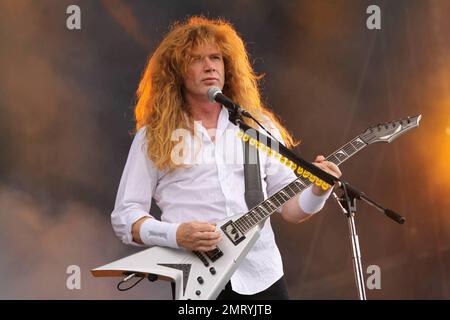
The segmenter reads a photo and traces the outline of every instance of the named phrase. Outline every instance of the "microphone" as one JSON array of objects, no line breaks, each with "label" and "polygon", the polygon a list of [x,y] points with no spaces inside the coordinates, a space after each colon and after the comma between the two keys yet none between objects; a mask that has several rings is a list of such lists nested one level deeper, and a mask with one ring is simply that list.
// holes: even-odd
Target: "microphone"
[{"label": "microphone", "polygon": [[241,112],[243,116],[251,117],[251,113],[250,115],[246,110],[242,109],[239,105],[233,102],[233,101],[223,94],[221,90],[217,87],[210,87],[207,92],[207,95],[210,102],[217,102],[223,105],[228,109],[231,111],[236,112]]}]

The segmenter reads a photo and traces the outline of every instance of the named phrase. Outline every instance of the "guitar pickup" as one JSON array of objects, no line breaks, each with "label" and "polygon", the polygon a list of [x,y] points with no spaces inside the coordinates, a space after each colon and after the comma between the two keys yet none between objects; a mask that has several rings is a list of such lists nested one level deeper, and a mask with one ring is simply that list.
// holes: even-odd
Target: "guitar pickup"
[{"label": "guitar pickup", "polygon": [[223,232],[232,242],[235,246],[237,245],[246,238],[234,224],[231,220],[225,224],[221,226],[221,228]]},{"label": "guitar pickup", "polygon": [[205,253],[212,262],[214,262],[220,258],[222,255],[223,257],[223,253],[217,246],[216,248],[210,251],[205,252]]}]

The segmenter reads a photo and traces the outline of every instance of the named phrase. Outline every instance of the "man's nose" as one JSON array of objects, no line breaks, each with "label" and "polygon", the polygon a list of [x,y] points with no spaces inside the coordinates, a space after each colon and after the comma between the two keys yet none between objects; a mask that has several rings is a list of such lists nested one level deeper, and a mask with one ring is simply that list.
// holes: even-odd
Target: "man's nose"
[{"label": "man's nose", "polygon": [[207,58],[204,61],[204,71],[208,72],[213,71],[215,71],[215,68],[213,62],[212,63],[211,59]]}]

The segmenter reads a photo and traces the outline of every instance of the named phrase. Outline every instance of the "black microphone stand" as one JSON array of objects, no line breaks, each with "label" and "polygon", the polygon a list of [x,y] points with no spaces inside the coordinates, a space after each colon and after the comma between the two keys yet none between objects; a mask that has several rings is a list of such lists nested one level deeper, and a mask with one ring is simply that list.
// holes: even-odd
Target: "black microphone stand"
[{"label": "black microphone stand", "polygon": [[356,214],[356,200],[362,200],[370,205],[375,207],[397,223],[402,224],[405,222],[405,218],[393,211],[382,206],[369,198],[362,192],[353,187],[348,183],[341,179],[333,176],[298,156],[278,141],[271,138],[244,123],[243,118],[244,116],[252,119],[268,133],[271,135],[249,112],[243,109],[239,105],[235,104],[232,106],[223,105],[228,109],[230,122],[238,126],[244,133],[260,142],[267,143],[268,147],[276,145],[279,147],[279,153],[296,164],[306,169],[312,174],[333,186],[342,190],[343,194],[339,198],[334,191],[333,196],[341,210],[347,218],[354,273],[358,294],[359,300],[366,300],[365,284],[358,236],[356,232],[356,227],[354,218]]},{"label": "black microphone stand", "polygon": [[334,191],[332,194],[338,205],[347,218],[349,231],[350,245],[352,256],[353,267],[358,295],[360,300],[367,300],[366,296],[364,278],[364,274],[362,266],[361,255],[358,236],[356,232],[356,227],[355,223],[354,218],[356,211],[356,204],[355,199],[357,199],[353,197],[339,198]]}]

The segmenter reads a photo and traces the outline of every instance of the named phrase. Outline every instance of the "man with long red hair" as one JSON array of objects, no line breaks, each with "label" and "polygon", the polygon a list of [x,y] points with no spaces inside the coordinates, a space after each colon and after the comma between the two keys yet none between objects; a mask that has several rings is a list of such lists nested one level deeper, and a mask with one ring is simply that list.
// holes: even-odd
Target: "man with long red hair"
[{"label": "man with long red hair", "polygon": [[[294,144],[293,138],[270,111],[262,104],[258,88],[259,77],[254,72],[242,39],[228,22],[221,20],[212,20],[202,17],[194,17],[183,23],[176,23],[150,57],[137,90],[136,121],[136,131],[121,180],[112,217],[113,227],[118,237],[126,244],[169,247],[200,251],[209,251],[215,248],[221,239],[213,223],[233,215],[248,211],[244,196],[245,188],[242,161],[230,164],[229,155],[237,153],[242,159],[242,149],[235,148],[236,142],[241,143],[235,134],[225,134],[238,131],[238,127],[228,121],[228,112],[222,105],[208,100],[207,92],[210,87],[218,87],[235,102],[244,107],[269,129],[274,136],[290,147]],[[288,299],[281,257],[275,241],[269,217],[257,241],[233,275],[218,299]],[[288,201],[279,211],[284,219],[293,223],[300,223],[321,209],[330,193],[314,185]],[[261,182],[265,198],[271,196],[296,178],[291,169],[262,153],[260,154]],[[342,175],[337,166],[318,155],[314,164],[337,177]],[[149,211],[152,197],[162,210],[161,221],[154,219]],[[180,131],[184,141],[180,143]],[[209,155],[209,160],[205,161],[205,155]]]}]

